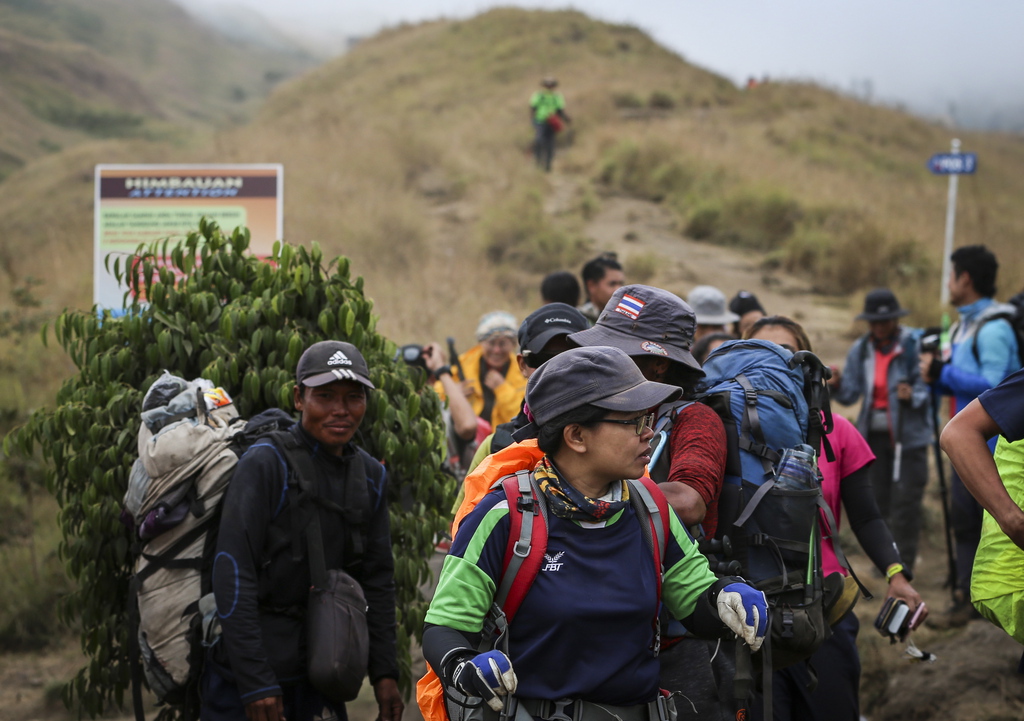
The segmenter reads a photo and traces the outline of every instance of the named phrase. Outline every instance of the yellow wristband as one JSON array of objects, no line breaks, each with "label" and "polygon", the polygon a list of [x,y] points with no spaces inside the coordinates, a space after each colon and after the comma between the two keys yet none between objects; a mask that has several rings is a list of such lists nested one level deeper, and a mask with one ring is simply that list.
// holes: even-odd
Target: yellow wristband
[{"label": "yellow wristband", "polygon": [[903,572],[904,566],[900,563],[895,563],[890,566],[886,571],[886,575],[887,581],[891,582],[892,578],[897,574]]}]

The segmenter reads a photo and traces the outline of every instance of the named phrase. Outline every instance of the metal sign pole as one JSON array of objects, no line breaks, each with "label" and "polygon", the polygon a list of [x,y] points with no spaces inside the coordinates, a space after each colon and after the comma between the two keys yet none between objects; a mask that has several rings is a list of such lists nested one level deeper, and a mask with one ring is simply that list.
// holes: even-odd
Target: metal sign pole
[{"label": "metal sign pole", "polygon": [[[959,174],[954,172],[949,175],[949,186],[948,193],[943,263],[943,271],[941,281],[941,291],[940,296],[941,306],[945,312],[949,302],[949,294],[948,281],[951,271],[951,262],[950,257],[953,251],[953,243],[955,222],[958,181]],[[959,156],[961,143],[960,139],[953,139],[951,143],[951,153]]]}]

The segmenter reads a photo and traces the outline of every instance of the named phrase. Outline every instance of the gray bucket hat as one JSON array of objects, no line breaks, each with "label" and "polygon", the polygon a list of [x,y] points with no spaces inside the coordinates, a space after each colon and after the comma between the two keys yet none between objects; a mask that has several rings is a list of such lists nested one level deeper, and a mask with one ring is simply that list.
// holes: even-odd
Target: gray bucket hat
[{"label": "gray bucket hat", "polygon": [[518,441],[535,436],[538,428],[567,412],[588,404],[612,411],[640,411],[677,399],[681,394],[681,389],[675,386],[646,380],[636,365],[626,353],[618,348],[605,346],[590,346],[566,351],[545,362],[530,378],[526,392],[526,404],[533,419],[531,423],[515,432],[514,438]]},{"label": "gray bucket hat", "polygon": [[692,290],[687,299],[696,316],[696,322],[701,325],[725,325],[736,322],[740,319],[738,315],[727,310],[727,303],[724,293],[715,287],[707,285],[699,285]]},{"label": "gray bucket hat", "polygon": [[634,284],[621,287],[616,290],[592,328],[569,335],[569,339],[580,346],[609,345],[620,349],[630,356],[656,355],[684,364],[703,376],[703,371],[690,352],[696,324],[695,314],[689,305],[673,293],[654,287]]}]

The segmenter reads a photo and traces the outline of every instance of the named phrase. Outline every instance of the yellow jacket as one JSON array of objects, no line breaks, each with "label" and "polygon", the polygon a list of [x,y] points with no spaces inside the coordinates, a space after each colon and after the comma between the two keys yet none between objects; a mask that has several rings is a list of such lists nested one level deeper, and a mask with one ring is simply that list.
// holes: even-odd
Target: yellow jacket
[{"label": "yellow jacket", "polygon": [[[525,395],[527,380],[520,371],[514,357],[510,355],[510,364],[504,382],[494,390],[495,400],[490,418],[484,418],[493,428],[502,423],[508,422],[518,414]],[[484,406],[484,400],[480,376],[480,364],[483,352],[482,346],[478,344],[459,356],[459,360],[468,380],[473,384],[473,394],[468,398],[475,413],[480,416]],[[444,396],[440,383],[434,386],[440,396]],[[458,372],[453,368],[453,377],[460,381]]]}]

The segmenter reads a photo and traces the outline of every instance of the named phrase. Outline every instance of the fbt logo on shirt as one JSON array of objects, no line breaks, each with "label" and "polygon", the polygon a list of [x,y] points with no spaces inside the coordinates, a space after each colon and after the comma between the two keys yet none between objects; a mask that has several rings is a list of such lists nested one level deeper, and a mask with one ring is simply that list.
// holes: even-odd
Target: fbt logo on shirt
[{"label": "fbt logo on shirt", "polygon": [[564,551],[551,555],[545,553],[544,555],[546,562],[541,571],[549,571],[556,572],[560,570],[563,564],[560,560],[564,554]]}]

